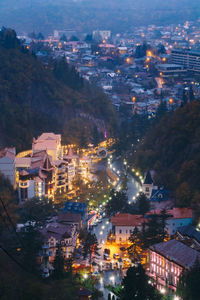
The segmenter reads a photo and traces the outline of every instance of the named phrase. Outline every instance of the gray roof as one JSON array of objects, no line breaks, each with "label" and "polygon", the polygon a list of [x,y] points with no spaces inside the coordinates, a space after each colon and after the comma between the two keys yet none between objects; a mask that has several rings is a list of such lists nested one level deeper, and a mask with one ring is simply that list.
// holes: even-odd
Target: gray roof
[{"label": "gray roof", "polygon": [[200,232],[195,229],[192,225],[185,225],[187,226],[182,226],[178,228],[178,231],[181,235],[189,237],[194,239],[198,242],[200,242]]},{"label": "gray roof", "polygon": [[169,241],[156,244],[150,247],[150,249],[156,252],[170,260],[180,265],[185,268],[189,269],[190,268],[195,264],[196,260],[200,260],[200,252],[199,252],[188,246],[187,246],[181,242],[176,240],[169,240]]}]

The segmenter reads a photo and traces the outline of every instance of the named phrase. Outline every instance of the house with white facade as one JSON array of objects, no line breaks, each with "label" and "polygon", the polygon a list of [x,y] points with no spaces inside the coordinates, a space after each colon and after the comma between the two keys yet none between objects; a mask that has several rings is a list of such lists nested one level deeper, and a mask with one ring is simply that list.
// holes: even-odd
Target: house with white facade
[{"label": "house with white facade", "polygon": [[142,224],[146,221],[142,215],[134,215],[126,213],[119,213],[111,217],[111,221],[116,241],[117,244],[127,243],[131,234],[137,226],[138,231],[142,229]]},{"label": "house with white facade", "polygon": [[15,158],[16,152],[15,148],[5,148],[0,151],[0,173],[2,173],[10,182],[14,189],[16,188],[16,184],[15,167]]},{"label": "house with white facade", "polygon": [[144,181],[142,185],[142,189],[144,194],[145,194],[147,198],[150,198],[152,194],[152,190],[154,189],[154,190],[158,188],[159,187],[155,186],[153,179],[154,172],[152,171],[148,171],[145,176]]}]

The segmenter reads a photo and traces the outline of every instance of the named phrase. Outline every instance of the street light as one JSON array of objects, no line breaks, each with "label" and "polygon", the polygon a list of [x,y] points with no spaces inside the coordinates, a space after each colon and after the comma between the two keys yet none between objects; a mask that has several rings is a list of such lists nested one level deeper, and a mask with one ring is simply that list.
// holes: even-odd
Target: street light
[{"label": "street light", "polygon": [[165,292],[167,291],[163,288],[159,291],[163,294],[167,293]]},{"label": "street light", "polygon": [[111,282],[113,282],[114,285],[115,278],[116,277],[112,276],[109,278]]},{"label": "street light", "polygon": [[85,273],[83,276],[84,279],[87,279],[88,278],[88,274]]}]

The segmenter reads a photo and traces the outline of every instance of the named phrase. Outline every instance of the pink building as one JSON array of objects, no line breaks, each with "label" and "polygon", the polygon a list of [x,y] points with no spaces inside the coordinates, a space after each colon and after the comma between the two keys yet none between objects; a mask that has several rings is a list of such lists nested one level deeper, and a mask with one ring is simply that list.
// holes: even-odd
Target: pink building
[{"label": "pink building", "polygon": [[175,240],[169,240],[169,241],[156,244],[150,247],[149,252],[149,276],[153,278],[157,281],[157,287],[160,289],[168,284],[168,287],[175,291],[176,289],[179,277],[182,271],[186,269],[187,270],[193,267],[197,259],[200,260],[200,252],[188,246],[182,242]]}]

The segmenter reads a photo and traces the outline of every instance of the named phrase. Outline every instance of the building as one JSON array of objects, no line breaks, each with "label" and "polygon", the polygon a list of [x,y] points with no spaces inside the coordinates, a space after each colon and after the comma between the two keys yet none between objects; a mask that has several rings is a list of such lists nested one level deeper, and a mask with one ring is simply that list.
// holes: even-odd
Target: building
[{"label": "building", "polygon": [[37,138],[38,139],[33,138],[32,149],[33,154],[39,151],[46,150],[48,154],[49,155],[51,156],[53,161],[54,161],[61,158],[62,156],[61,137],[61,135],[60,134],[48,133],[43,133],[42,135]]},{"label": "building", "polygon": [[169,241],[156,244],[150,247],[149,252],[149,275],[157,281],[157,287],[160,289],[166,286],[167,282],[168,287],[175,291],[177,286],[178,280],[180,275],[183,270],[188,270],[193,267],[197,259],[200,260],[200,252],[190,247],[179,241],[175,240],[169,240]]},{"label": "building", "polygon": [[5,148],[0,151],[0,173],[2,173],[10,182],[14,189],[16,188],[16,183],[15,164],[15,158],[16,152],[15,148]]},{"label": "building", "polygon": [[43,244],[44,242],[40,256],[41,268],[45,277],[48,277],[53,269],[53,265],[52,264],[55,258],[57,247],[59,245],[61,245],[65,260],[71,257],[73,253],[76,246],[77,233],[76,226],[72,225],[64,225],[57,222],[53,223],[50,223],[40,231],[42,235],[43,239]]},{"label": "building", "polygon": [[150,198],[152,194],[152,190],[155,189],[153,190],[157,189],[157,186],[154,185],[153,177],[154,173],[153,171],[148,171],[145,176],[144,181],[142,185],[142,189],[144,194],[145,194],[147,198]]},{"label": "building", "polygon": [[85,288],[80,288],[79,292],[78,293],[78,300],[88,300],[92,299],[92,292],[89,290]]},{"label": "building", "polygon": [[173,49],[171,53],[171,60],[173,64],[177,64],[182,66],[187,70],[189,71],[200,72],[200,51],[189,50],[181,49]]},{"label": "building", "polygon": [[[8,178],[13,187],[18,189],[18,193],[20,202],[23,202],[35,197],[41,198],[44,196],[54,198],[55,193],[64,193],[72,190],[73,186],[72,182],[76,174],[79,174],[84,180],[93,179],[93,178],[89,171],[90,171],[92,162],[91,157],[84,156],[80,158],[79,156],[74,154],[71,147],[61,145],[61,135],[52,133],[44,133],[36,139],[33,137],[32,149],[16,154],[15,152],[15,148],[6,148],[0,151],[0,172],[7,178]],[[67,154],[63,155],[66,148],[68,149]]]},{"label": "building", "polygon": [[[174,235],[177,231],[179,227],[184,226],[191,224],[192,224],[193,216],[193,212],[191,208],[175,208],[167,210],[166,211],[166,215],[168,215],[168,217],[166,221],[166,230],[169,236],[170,235]],[[152,210],[147,213],[146,216],[155,215],[160,215],[162,212],[161,208],[160,210]]]},{"label": "building", "polygon": [[65,38],[69,38],[74,35],[75,37],[77,34],[78,33],[74,30],[70,29],[66,30],[54,30],[54,38],[59,39],[64,35],[67,37]]},{"label": "building", "polygon": [[22,202],[26,201],[29,199],[36,197],[42,198],[44,196],[49,197],[53,197],[54,193],[55,183],[55,172],[54,168],[52,164],[51,157],[44,151],[37,151],[32,157],[28,158],[27,157],[18,159],[17,164],[16,172],[17,176],[18,190],[19,201]]},{"label": "building", "polygon": [[113,216],[111,217],[111,221],[113,229],[114,235],[115,235],[116,243],[120,244],[123,243],[127,243],[131,234],[137,226],[138,231],[142,229],[142,224],[147,221],[142,217],[144,216],[140,215],[134,215],[126,213],[120,213]]},{"label": "building", "polygon": [[169,191],[161,187],[162,188],[154,189],[152,191],[151,196],[149,200],[150,202],[151,209],[169,209],[173,207],[173,201],[172,199]]},{"label": "building", "polygon": [[111,31],[109,30],[95,30],[97,31],[93,31],[92,35],[94,40],[100,41],[104,41],[108,40],[111,36]]},{"label": "building", "polygon": [[179,227],[177,231],[176,235],[178,239],[178,240],[183,241],[183,242],[188,244],[189,245],[193,248],[198,249],[200,250],[200,232],[197,230],[190,224],[188,225]]},{"label": "building", "polygon": [[81,228],[82,226],[82,221],[81,214],[77,213],[73,213],[69,211],[68,211],[64,213],[63,212],[59,212],[58,215],[57,222],[61,223],[59,224],[68,225],[74,225],[77,229],[77,230]]},{"label": "building", "polygon": [[169,77],[178,77],[186,74],[187,70],[185,69],[183,65],[173,64],[158,64],[157,67],[160,77],[168,78]]}]

